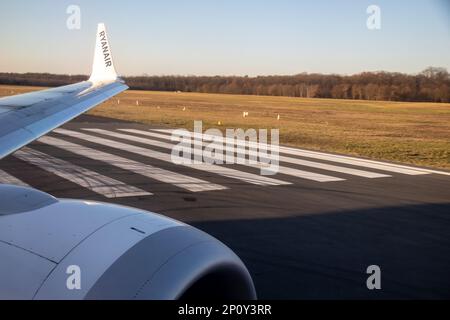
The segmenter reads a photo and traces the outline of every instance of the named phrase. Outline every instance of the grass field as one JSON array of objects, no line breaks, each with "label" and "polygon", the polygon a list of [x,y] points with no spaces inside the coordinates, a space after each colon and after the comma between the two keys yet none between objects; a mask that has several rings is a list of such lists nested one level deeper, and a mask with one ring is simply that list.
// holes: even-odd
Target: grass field
[{"label": "grass field", "polygon": [[[374,159],[385,160],[439,168],[450,169],[450,104],[388,102],[270,97],[141,91],[128,91],[90,111],[92,115],[172,127],[192,129],[194,120],[203,120],[204,129],[215,127],[220,129],[231,128],[280,128],[280,143],[310,149],[362,156]],[[0,86],[0,96],[22,93],[38,89],[29,87]],[[243,111],[249,112],[249,117],[243,118]]]}]

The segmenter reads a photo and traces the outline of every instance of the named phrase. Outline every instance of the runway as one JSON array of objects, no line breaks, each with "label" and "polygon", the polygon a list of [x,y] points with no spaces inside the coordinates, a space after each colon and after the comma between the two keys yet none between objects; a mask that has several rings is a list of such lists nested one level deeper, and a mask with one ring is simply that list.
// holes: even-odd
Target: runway
[{"label": "runway", "polygon": [[[76,198],[121,204],[159,213],[193,225],[216,237],[235,251],[246,264],[254,279],[259,299],[407,299],[450,298],[450,172],[286,147],[280,147],[280,172],[273,176],[261,176],[258,165],[174,164],[171,159],[172,140],[169,129],[89,116],[82,116],[0,162],[0,183],[28,185],[61,198]],[[379,265],[382,273],[382,290],[371,291],[366,288],[366,268],[371,265]]]}]

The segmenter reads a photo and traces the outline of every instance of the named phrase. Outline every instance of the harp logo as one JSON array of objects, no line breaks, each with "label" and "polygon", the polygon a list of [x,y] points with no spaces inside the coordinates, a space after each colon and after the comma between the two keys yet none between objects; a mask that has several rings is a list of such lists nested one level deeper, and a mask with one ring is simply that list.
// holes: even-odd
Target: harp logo
[{"label": "harp logo", "polygon": [[111,55],[109,46],[107,40],[106,34],[105,31],[101,31],[99,35],[103,53],[105,65],[107,67],[111,67],[112,65]]}]

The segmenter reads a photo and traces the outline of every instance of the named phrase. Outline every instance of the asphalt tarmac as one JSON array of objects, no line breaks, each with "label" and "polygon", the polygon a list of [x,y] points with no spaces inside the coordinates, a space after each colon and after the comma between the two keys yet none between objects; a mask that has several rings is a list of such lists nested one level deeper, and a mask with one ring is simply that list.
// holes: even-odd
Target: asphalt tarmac
[{"label": "asphalt tarmac", "polygon": [[[28,185],[61,198],[86,199],[135,207],[162,214],[193,225],[219,239],[235,251],[245,263],[253,277],[259,298],[265,299],[450,299],[450,173],[383,162],[375,162],[342,156],[289,148],[281,148],[280,173],[273,176],[262,176],[256,167],[241,165],[185,166],[177,165],[170,161],[170,132],[156,127],[89,116],[82,116],[17,153],[0,161],[0,183],[12,183]],[[367,290],[366,281],[369,276],[366,271],[372,264],[381,268],[381,290]]]}]

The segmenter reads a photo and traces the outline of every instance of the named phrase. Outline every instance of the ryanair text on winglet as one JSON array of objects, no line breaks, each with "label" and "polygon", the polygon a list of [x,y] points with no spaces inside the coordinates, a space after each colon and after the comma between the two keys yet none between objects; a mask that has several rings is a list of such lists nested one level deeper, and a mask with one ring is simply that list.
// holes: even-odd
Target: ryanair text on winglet
[{"label": "ryanair text on winglet", "polygon": [[110,51],[107,40],[105,31],[101,31],[99,35],[100,36],[103,53],[104,57],[105,65],[107,67],[111,67],[112,65],[112,63]]}]

